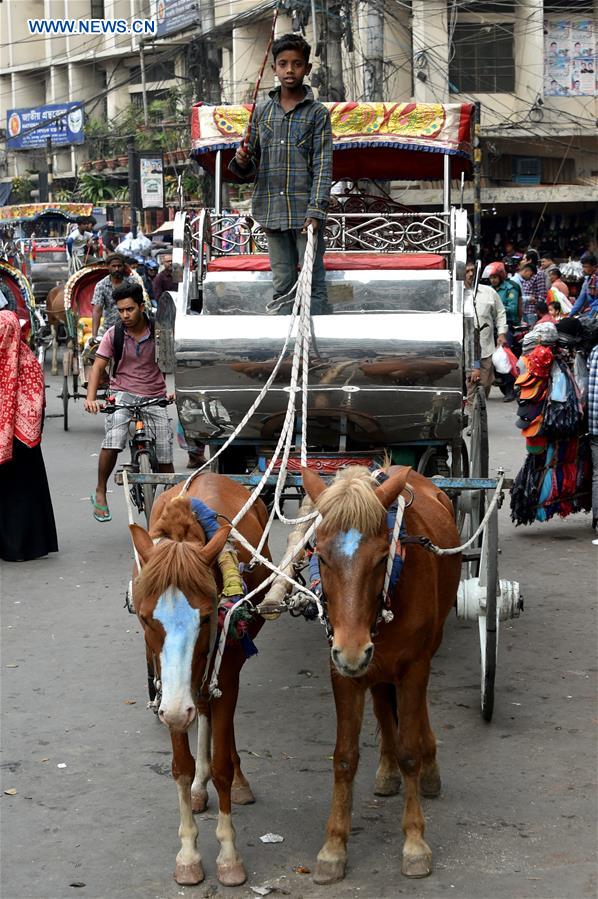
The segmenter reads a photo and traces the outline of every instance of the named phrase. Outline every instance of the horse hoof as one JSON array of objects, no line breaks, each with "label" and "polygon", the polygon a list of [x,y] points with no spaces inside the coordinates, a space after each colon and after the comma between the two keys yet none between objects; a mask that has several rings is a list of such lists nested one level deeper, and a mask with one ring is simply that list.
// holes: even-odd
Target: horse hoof
[{"label": "horse hoof", "polygon": [[194,814],[201,813],[205,811],[208,806],[208,795],[207,790],[196,793],[192,793],[192,810]]},{"label": "horse hoof", "polygon": [[181,885],[195,885],[203,881],[205,876],[201,861],[188,864],[184,864],[177,862],[174,877],[175,881]]},{"label": "horse hoof", "polygon": [[374,794],[380,796],[391,796],[396,795],[400,792],[401,782],[401,774],[387,774],[385,775],[377,775],[375,780],[374,789]]},{"label": "horse hoof", "polygon": [[402,874],[407,877],[414,878],[422,878],[430,875],[432,871],[432,857],[428,854],[422,854],[420,855],[403,857],[402,866]]},{"label": "horse hoof", "polygon": [[217,876],[220,883],[226,886],[238,886],[243,884],[247,880],[247,875],[244,866],[242,862],[235,862],[237,863],[217,864]]},{"label": "horse hoof", "polygon": [[318,860],[313,878],[314,882],[320,884],[331,884],[344,879],[346,863],[342,860],[337,860],[333,861],[327,860]]},{"label": "horse hoof", "polygon": [[438,770],[436,770],[420,776],[420,792],[421,796],[429,798],[439,797],[441,790],[441,779]]},{"label": "horse hoof", "polygon": [[255,798],[249,784],[241,784],[235,785],[233,784],[231,788],[231,802],[238,805],[246,805],[255,803]]}]

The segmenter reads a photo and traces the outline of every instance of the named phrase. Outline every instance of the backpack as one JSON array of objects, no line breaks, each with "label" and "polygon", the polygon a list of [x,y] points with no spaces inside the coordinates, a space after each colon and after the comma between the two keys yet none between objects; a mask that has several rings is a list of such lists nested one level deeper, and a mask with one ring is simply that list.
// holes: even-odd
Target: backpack
[{"label": "backpack", "polygon": [[[121,320],[114,327],[113,346],[112,369],[112,378],[115,377],[117,369],[122,357],[124,347],[125,327]],[[150,339],[155,339],[155,326],[154,321],[149,319],[147,315],[143,315],[148,326],[150,333]]]}]

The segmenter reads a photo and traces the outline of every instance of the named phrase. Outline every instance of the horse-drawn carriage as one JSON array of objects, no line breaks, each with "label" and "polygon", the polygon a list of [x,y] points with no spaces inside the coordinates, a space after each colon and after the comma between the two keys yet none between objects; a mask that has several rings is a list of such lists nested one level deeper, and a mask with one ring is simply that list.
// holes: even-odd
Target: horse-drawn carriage
[{"label": "horse-drawn carriage", "polygon": [[[245,874],[230,824],[230,800],[235,787],[249,788],[239,770],[232,719],[243,657],[234,630],[253,638],[266,618],[285,612],[321,620],[330,644],[336,710],[335,789],[326,838],[313,877],[326,884],[344,877],[352,782],[356,770],[364,693],[370,688],[382,738],[375,792],[392,796],[403,778],[405,790],[403,873],[416,878],[430,874],[432,853],[423,839],[423,817],[418,796],[440,794],[435,742],[428,719],[426,693],[430,661],[442,638],[442,625],[457,596],[457,615],[479,623],[481,666],[481,711],[487,721],[492,717],[499,623],[520,613],[519,585],[498,577],[498,507],[506,482],[502,471],[489,478],[485,394],[479,389],[466,408],[467,374],[475,359],[475,326],[464,284],[468,237],[467,212],[451,205],[451,180],[470,174],[472,107],[467,105],[339,104],[330,107],[334,141],[333,175],[337,183],[325,228],[328,310],[310,314],[313,233],[308,232],[305,256],[294,294],[273,304],[265,235],[250,217],[222,210],[220,199],[228,163],[248,124],[249,107],[194,107],[192,120],[193,158],[216,177],[216,209],[193,218],[181,212],[175,220],[173,266],[180,282],[178,292],[161,297],[158,313],[158,359],[175,373],[178,413],[189,445],[205,444],[210,460],[190,475],[123,474],[124,485],[186,482],[178,495],[159,496],[153,510],[151,535],[130,521],[139,575],[131,586],[129,608],[143,620],[148,658],[160,658],[161,718],[170,727],[181,815],[181,845],[175,875],[178,883],[196,883],[203,878],[192,812],[205,809],[209,771],[209,718],[213,726],[212,777],[220,798],[218,880],[230,885],[243,883]],[[431,179],[443,183],[442,210],[421,213],[358,189],[367,174],[379,180]],[[218,515],[230,526],[247,578],[228,593],[224,547],[229,528],[219,526]],[[267,534],[275,518],[293,525],[284,559],[275,566],[268,557]],[[211,567],[222,582],[221,605],[210,614],[204,572],[189,578],[192,557]],[[190,765],[186,731],[198,712],[198,766]],[[306,493],[298,518],[286,519],[281,502]],[[170,655],[175,639],[191,665]],[[256,500],[260,494],[271,502],[270,516]],[[210,633],[196,626],[202,615],[211,621]],[[185,573],[174,561],[189,553]],[[388,459],[400,467],[386,473]]]},{"label": "horse-drawn carriage", "polygon": [[[488,721],[492,715],[499,622],[520,612],[518,584],[498,578],[498,503],[505,477],[488,477],[488,421],[483,390],[476,390],[471,406],[465,405],[467,371],[473,366],[474,322],[464,309],[464,275],[468,238],[467,211],[451,206],[451,182],[471,174],[471,105],[365,104],[332,104],[330,108],[334,141],[333,196],[325,233],[329,314],[310,316],[309,372],[302,404],[293,408],[289,427],[289,400],[302,386],[291,380],[293,364],[286,350],[297,334],[289,302],[270,314],[271,280],[265,234],[250,217],[222,210],[220,200],[223,180],[235,181],[227,167],[248,123],[249,107],[194,107],[192,114],[193,158],[216,178],[216,211],[203,210],[195,219],[181,212],[175,221],[173,263],[181,283],[170,312],[175,320],[173,349],[178,413],[188,442],[207,445],[212,467],[252,487],[259,483],[271,492],[281,468],[281,435],[288,430],[282,498],[300,489],[300,432],[306,435],[305,457],[309,466],[328,476],[348,464],[378,465],[384,457],[431,477],[452,497],[463,542],[464,578],[459,589],[457,615],[480,623],[482,714]],[[378,180],[433,180],[442,183],[442,209],[416,213],[385,196],[367,195],[357,187],[367,175]],[[168,321],[164,298],[159,316]]]}]

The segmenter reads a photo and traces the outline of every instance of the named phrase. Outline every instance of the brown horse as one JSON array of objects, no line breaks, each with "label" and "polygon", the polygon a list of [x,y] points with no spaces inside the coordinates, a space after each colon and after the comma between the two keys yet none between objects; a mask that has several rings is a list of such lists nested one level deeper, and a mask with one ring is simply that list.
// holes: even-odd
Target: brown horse
[{"label": "brown horse", "polygon": [[[217,862],[218,879],[225,885],[239,885],[247,879],[245,869],[235,844],[235,832],[231,817],[231,797],[241,803],[254,801],[250,788],[242,774],[235,743],[233,718],[239,689],[239,674],[245,658],[241,645],[226,645],[219,677],[220,696],[207,703],[199,696],[210,659],[210,634],[216,623],[218,592],[222,582],[216,561],[225,546],[230,528],[223,527],[206,543],[205,535],[192,510],[188,496],[195,496],[228,519],[232,519],[248,499],[248,490],[224,476],[208,473],[194,479],[186,496],[179,496],[179,486],[167,491],[157,499],[152,510],[150,534],[138,525],[131,525],[132,537],[141,561],[141,571],[134,585],[134,604],[143,625],[147,649],[159,662],[162,690],[159,717],[170,729],[173,754],[172,770],[179,796],[181,848],[176,860],[175,878],[179,884],[196,884],[205,877],[196,844],[198,831],[192,811],[202,811],[207,803],[206,785],[210,774],[219,796],[217,835],[221,847]],[[259,500],[240,522],[239,531],[256,546],[268,519],[266,507]],[[198,714],[198,768],[189,749],[188,729]],[[249,590],[259,585],[267,573],[261,565],[245,575]],[[264,620],[256,615],[250,625],[251,638],[258,632]],[[210,769],[209,759],[211,723],[213,743]],[[240,548],[239,557],[247,563],[249,555]]]},{"label": "brown horse", "polygon": [[399,791],[402,773],[405,784],[403,874],[418,878],[431,873],[432,852],[424,840],[424,820],[418,793],[439,795],[440,778],[436,761],[436,742],[429,722],[426,697],[431,661],[441,642],[444,622],[454,603],[460,575],[461,556],[434,556],[419,545],[407,545],[403,571],[391,598],[392,622],[379,622],[381,599],[389,550],[386,511],[408,484],[414,497],[403,518],[409,535],[425,535],[440,546],[458,546],[459,539],[449,498],[424,477],[404,468],[393,473],[385,483],[378,487],[365,467],[351,467],[339,473],[329,488],[315,472],[303,468],[303,486],[323,517],[317,533],[323,605],[330,632],[332,684],[337,714],[337,737],[334,755],[334,789],[325,843],[319,853],[315,876],[317,883],[330,883],[344,878],[351,813],[352,788],[359,757],[359,740],[366,689],[371,690],[381,735],[380,761],[374,789],[378,795],[391,795]]},{"label": "brown horse", "polygon": [[66,312],[64,302],[64,284],[58,284],[47,293],[46,300],[46,312],[49,326],[51,330],[52,340],[51,375],[58,375],[58,332],[57,327],[59,323],[66,324]]}]

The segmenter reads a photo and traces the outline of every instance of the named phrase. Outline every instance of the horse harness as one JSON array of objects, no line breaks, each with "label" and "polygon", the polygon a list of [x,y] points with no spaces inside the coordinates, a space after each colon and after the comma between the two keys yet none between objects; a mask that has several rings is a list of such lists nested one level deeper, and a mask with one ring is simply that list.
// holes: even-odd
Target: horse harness
[{"label": "horse harness", "polygon": [[[389,553],[383,589],[380,594],[378,610],[371,629],[372,640],[377,634],[380,622],[389,623],[395,618],[391,607],[394,590],[399,580],[404,563],[406,544],[413,544],[425,546],[429,538],[421,537],[408,537],[403,522],[404,511],[414,502],[415,494],[411,487],[407,485],[404,489],[411,495],[406,502],[401,494],[391,505],[387,511],[387,523],[389,546]],[[308,603],[300,610],[290,613],[296,617],[302,615],[309,620],[319,617],[325,629],[327,638],[330,644],[333,638],[333,629],[328,616],[328,602],[322,586],[316,540],[313,545],[308,547],[310,585],[309,589],[319,597],[321,612],[313,601]],[[380,468],[372,471],[372,478],[379,485],[388,480],[388,474]]]}]

